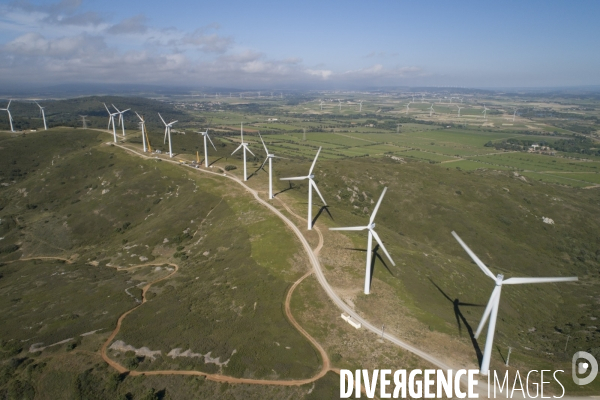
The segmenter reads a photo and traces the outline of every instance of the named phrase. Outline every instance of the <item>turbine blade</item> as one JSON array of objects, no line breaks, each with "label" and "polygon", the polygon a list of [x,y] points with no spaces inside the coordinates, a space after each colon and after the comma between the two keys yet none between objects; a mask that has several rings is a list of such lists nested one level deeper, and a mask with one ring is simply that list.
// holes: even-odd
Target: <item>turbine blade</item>
[{"label": "turbine blade", "polygon": [[169,125],[172,125],[178,122],[178,120],[177,120],[170,122]]},{"label": "turbine blade", "polygon": [[144,122],[144,120],[136,111],[135,113],[142,122]]},{"label": "turbine blade", "polygon": [[111,113],[105,103],[103,103],[108,113],[111,114]]},{"label": "turbine blade", "polygon": [[268,150],[264,141],[261,135],[260,136],[260,132],[259,131],[259,136],[263,145],[264,148],[267,155],[269,154],[268,151]]},{"label": "turbine blade", "polygon": [[321,199],[324,205],[327,206],[327,204],[320,192],[316,184],[313,179],[309,178],[310,182],[317,193]]},{"label": "turbine blade", "polygon": [[322,147],[319,147],[319,149],[316,155],[309,171],[308,175],[311,175],[315,165],[320,152]]},{"label": "turbine blade", "polygon": [[304,180],[309,178],[306,176],[302,176],[304,177],[294,177],[280,178],[280,180]]},{"label": "turbine blade", "polygon": [[560,277],[538,278],[524,278],[514,277],[503,281],[502,284],[513,284],[536,283],[542,283],[561,282],[578,281],[578,277]]},{"label": "turbine blade", "polygon": [[121,112],[124,113],[132,109],[127,109]]},{"label": "turbine blade", "polygon": [[158,114],[161,120],[166,127],[167,124],[166,123],[160,114],[159,112]]},{"label": "turbine blade", "polygon": [[329,228],[329,230],[338,231],[336,230],[343,231],[360,231],[370,228],[367,226],[362,226],[360,227],[343,227],[333,228]]},{"label": "turbine blade", "polygon": [[391,262],[394,267],[396,265],[380,239],[377,233],[372,229],[370,229],[370,231],[376,240],[380,247],[384,252],[387,257]]},{"label": "turbine blade", "polygon": [[111,104],[113,107],[114,108],[118,111],[117,112],[121,113],[120,112],[120,110],[115,106],[113,106],[115,105],[111,103]]},{"label": "turbine blade", "polygon": [[387,190],[387,187],[384,187],[384,188],[376,205],[371,215],[369,223],[373,223],[374,220],[379,208],[383,198]]},{"label": "turbine blade", "polygon": [[247,147],[249,146],[244,146],[246,150],[247,150],[254,156],[255,156],[253,152],[252,154],[252,151]]},{"label": "turbine blade", "polygon": [[259,169],[264,169],[264,167],[267,162],[269,158],[267,157],[262,164]]},{"label": "turbine blade", "polygon": [[212,141],[210,138],[210,136],[208,134],[208,129],[206,132],[206,136],[209,141],[214,149],[215,149],[215,151],[217,150]]},{"label": "turbine blade", "polygon": [[475,262],[484,273],[494,280],[496,280],[496,278],[492,272],[489,269],[475,254],[462,240],[453,230],[452,234],[459,243],[463,248]]},{"label": "turbine blade", "polygon": [[474,337],[478,338],[486,323],[488,319],[492,309],[501,289],[501,286],[496,286],[493,291],[491,295],[483,315]]},{"label": "turbine blade", "polygon": [[232,155],[238,151],[239,149],[243,147],[243,145],[240,145],[239,147],[234,150],[231,154]]}]

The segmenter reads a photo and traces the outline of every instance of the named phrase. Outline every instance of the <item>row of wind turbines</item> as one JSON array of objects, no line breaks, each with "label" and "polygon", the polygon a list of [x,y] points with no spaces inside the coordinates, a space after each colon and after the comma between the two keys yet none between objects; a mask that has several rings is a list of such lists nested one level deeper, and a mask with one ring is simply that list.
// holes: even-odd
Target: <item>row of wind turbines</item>
[{"label": "row of wind turbines", "polygon": [[[493,343],[501,293],[502,285],[563,282],[579,281],[577,277],[516,277],[505,279],[503,274],[494,275],[490,270],[461,239],[456,232],[452,231],[453,236],[482,271],[496,283],[474,337],[477,339],[489,321],[485,346],[480,368],[481,374],[488,375],[493,347]],[[394,267],[396,265],[376,231],[375,219],[387,190],[385,186],[370,217],[367,225],[360,226],[328,228],[333,231],[362,231],[367,230],[367,245],[364,287],[364,293],[369,295],[371,286],[373,247],[373,238]],[[308,230],[312,229],[312,189],[316,191],[325,206],[328,206],[314,180],[314,170],[321,148],[319,149],[306,176],[281,178],[281,180],[308,180]],[[271,185],[270,180],[270,191],[269,198],[272,198]],[[265,151],[269,154],[267,150],[265,145]]]},{"label": "row of wind turbines", "polygon": [[[578,277],[562,277],[524,278],[516,277],[505,279],[502,274],[494,275],[490,270],[461,239],[454,230],[452,234],[458,242],[481,270],[489,277],[494,280],[495,285],[474,337],[477,339],[488,323],[488,328],[484,352],[481,363],[480,370],[483,375],[488,375],[499,306],[501,290],[503,285],[578,281]],[[333,231],[367,231],[367,245],[364,290],[364,294],[370,294],[374,252],[373,245],[374,239],[394,267],[396,264],[375,229],[375,219],[387,190],[385,186],[369,218],[367,225],[362,226],[340,227],[328,228]],[[306,175],[280,178],[283,181],[295,181],[308,180],[308,204],[307,229],[312,231],[313,223],[313,189],[326,207],[328,206],[315,181],[315,167],[322,148],[320,146]],[[260,139],[266,154],[265,158],[259,169],[263,169],[268,162],[269,171],[269,189],[268,198],[273,200],[273,160],[277,158],[283,158],[271,153],[259,132]],[[240,144],[231,154],[241,151],[243,155],[243,180],[248,181],[247,166],[247,152],[255,156],[244,139],[243,123],[241,123],[240,132]],[[116,111],[112,114],[105,104],[112,124],[114,137],[116,142],[115,116],[119,114],[119,122],[122,127],[122,132],[125,136],[123,114],[130,109],[121,111],[113,105]],[[203,135],[205,158],[205,166],[209,168],[208,151],[208,142],[216,150],[207,130],[199,133]],[[169,151],[172,158],[171,137],[171,128],[177,121],[167,122],[158,114],[165,127],[165,139],[169,138]],[[145,123],[144,118],[135,112],[141,122],[142,136],[146,138]],[[146,152],[146,139],[143,143]]]}]

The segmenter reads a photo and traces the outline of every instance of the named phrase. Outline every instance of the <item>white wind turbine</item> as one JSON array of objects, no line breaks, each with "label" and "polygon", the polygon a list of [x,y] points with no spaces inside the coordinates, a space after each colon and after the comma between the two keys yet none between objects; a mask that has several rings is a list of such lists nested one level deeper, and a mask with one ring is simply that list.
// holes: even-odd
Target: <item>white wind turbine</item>
[{"label": "white wind turbine", "polygon": [[488,331],[480,370],[482,375],[488,375],[494,336],[501,291],[503,283],[504,284],[548,283],[555,282],[562,282],[577,281],[578,277],[523,278],[515,277],[504,280],[503,274],[494,275],[488,268],[459,237],[453,230],[452,234],[459,243],[472,259],[487,276],[494,280],[496,285],[492,293],[474,337],[478,338],[489,317]]},{"label": "white wind turbine", "polygon": [[117,143],[116,128],[114,118],[118,113],[111,113],[105,103],[103,103],[106,109],[109,114],[109,121],[107,129],[110,129],[111,123],[113,128],[114,143]]},{"label": "white wind turbine", "polygon": [[433,107],[433,103],[431,103],[430,110],[429,108],[430,112],[429,117],[431,117],[434,110]]},{"label": "white wind turbine", "polygon": [[158,114],[161,120],[165,126],[165,136],[163,144],[164,143],[166,142],[167,135],[168,136],[169,144],[169,153],[171,159],[173,156],[172,152],[171,131],[172,125],[179,121],[176,120],[167,124],[160,114],[159,112]]},{"label": "white wind turbine", "polygon": [[368,230],[367,256],[366,263],[365,281],[364,288],[364,293],[369,295],[371,283],[371,271],[372,249],[372,242],[374,237],[375,239],[390,261],[395,267],[395,263],[388,252],[374,229],[376,225],[374,222],[378,209],[387,190],[387,187],[385,187],[374,209],[367,226],[334,228],[328,228],[331,230],[336,230],[357,231]]},{"label": "white wind turbine", "polygon": [[516,114],[517,109],[515,109],[513,115],[512,123],[513,121],[514,123]]},{"label": "white wind turbine", "polygon": [[323,105],[324,103],[321,99],[320,102],[320,106],[321,112],[323,109]]},{"label": "white wind turbine", "polygon": [[86,119],[87,115],[80,115],[81,119],[82,117],[83,129],[87,129],[87,123]]},{"label": "white wind turbine", "polygon": [[253,156],[255,156],[248,147],[248,143],[245,143],[243,139],[243,121],[241,124],[241,143],[239,147],[235,149],[232,153],[232,155],[238,151],[239,150],[243,148],[243,154],[244,174],[244,181],[247,181],[247,176],[246,155],[246,151],[250,152]]},{"label": "white wind turbine", "polygon": [[364,100],[360,100],[362,101],[359,101],[360,109],[359,107],[359,112],[362,112],[362,104]]},{"label": "white wind turbine", "polygon": [[140,120],[141,130],[143,142],[143,151],[147,153],[146,135],[145,125],[145,121],[143,117],[141,117],[136,111],[135,113],[138,117]]},{"label": "white wind turbine", "polygon": [[268,160],[269,166],[269,199],[273,199],[272,182],[272,162],[273,158],[282,158],[283,160],[283,157],[279,157],[274,155],[274,154],[269,153],[269,152],[263,139],[259,131],[259,136],[264,147],[267,156],[266,157],[260,168],[261,169],[263,169]]},{"label": "white wind turbine", "polygon": [[484,119],[487,119],[486,115],[487,111],[488,110],[486,106],[484,104],[484,111],[483,109]]},{"label": "white wind turbine", "polygon": [[341,113],[341,107],[342,103],[340,99],[338,99],[339,105],[339,109]]},{"label": "white wind turbine", "polygon": [[302,180],[309,179],[308,190],[308,217],[307,221],[308,225],[308,230],[312,230],[312,189],[314,188],[317,193],[321,199],[324,206],[328,206],[314,181],[314,176],[312,173],[316,163],[318,157],[321,150],[320,146],[319,149],[315,157],[307,176],[296,177],[282,178],[279,180]]},{"label": "white wind turbine", "polygon": [[10,105],[12,101],[13,100],[9,100],[9,102],[6,108],[0,109],[0,111],[7,111],[8,115],[8,117],[10,125],[11,132],[14,132],[13,125],[13,120],[11,114],[9,110]]},{"label": "white wind turbine", "polygon": [[407,115],[409,111],[409,107],[410,103],[409,103],[407,104],[406,105],[406,113]]},{"label": "white wind turbine", "polygon": [[457,106],[458,110],[458,117],[460,117],[460,111],[463,107],[464,109],[464,107]]},{"label": "white wind turbine", "polygon": [[203,135],[204,140],[204,144],[205,162],[205,167],[208,168],[209,166],[208,158],[208,154],[207,139],[216,151],[217,150],[213,143],[208,134],[208,128],[203,132],[198,132]]},{"label": "white wind turbine", "polygon": [[131,109],[128,109],[121,111],[116,107],[115,108],[114,104],[110,104],[117,110],[117,112],[119,115],[119,126],[123,127],[122,128],[122,135],[125,136],[125,131],[123,114]]},{"label": "white wind turbine", "polygon": [[47,126],[46,122],[44,109],[45,107],[40,106],[39,103],[38,104],[36,100],[35,104],[36,103],[40,109],[40,112],[42,116],[44,124],[44,129],[47,130]]}]

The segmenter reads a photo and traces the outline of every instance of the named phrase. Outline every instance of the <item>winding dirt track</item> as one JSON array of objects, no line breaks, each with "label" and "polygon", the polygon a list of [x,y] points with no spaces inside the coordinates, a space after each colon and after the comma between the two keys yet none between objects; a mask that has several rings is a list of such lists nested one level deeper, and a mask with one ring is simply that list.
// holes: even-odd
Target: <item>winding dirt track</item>
[{"label": "winding dirt track", "polygon": [[[312,271],[307,272],[290,287],[285,300],[285,313],[289,321],[319,352],[323,362],[321,370],[317,374],[310,378],[299,380],[265,380],[242,378],[238,378],[217,374],[212,374],[191,370],[167,370],[141,371],[129,370],[120,364],[108,357],[106,352],[109,345],[114,339],[120,330],[122,323],[126,316],[147,302],[146,294],[148,289],[154,284],[169,278],[175,274],[179,268],[176,264],[168,263],[154,263],[142,265],[144,266],[161,265],[167,264],[175,268],[173,272],[166,276],[155,281],[148,283],[143,289],[141,303],[121,315],[114,330],[103,345],[100,351],[102,358],[112,367],[120,373],[127,373],[132,376],[151,375],[172,375],[205,376],[208,380],[219,382],[251,384],[266,385],[293,386],[297,386],[311,383],[323,377],[330,369],[330,362],[327,354],[317,341],[313,338],[300,326],[291,313],[290,303],[293,292],[298,285],[307,277],[312,274]],[[142,267],[141,265],[128,268],[124,268],[120,270]]]}]

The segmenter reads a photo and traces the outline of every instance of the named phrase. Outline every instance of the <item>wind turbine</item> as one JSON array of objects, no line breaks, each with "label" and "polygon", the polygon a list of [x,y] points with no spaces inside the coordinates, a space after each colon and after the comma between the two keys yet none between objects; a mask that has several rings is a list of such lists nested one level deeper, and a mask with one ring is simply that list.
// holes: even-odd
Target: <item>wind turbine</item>
[{"label": "wind turbine", "polygon": [[516,114],[517,109],[515,109],[513,114],[513,118],[512,120],[514,123]]},{"label": "wind turbine", "polygon": [[213,143],[208,134],[208,127],[205,132],[200,132],[204,138],[204,143],[205,163],[205,167],[207,168],[209,167],[208,158],[208,154],[207,139],[216,151],[217,150]]},{"label": "wind turbine", "polygon": [[406,114],[408,114],[409,108],[410,103],[407,103],[406,108]]},{"label": "wind turbine", "polygon": [[321,99],[320,102],[320,106],[321,112],[323,109],[323,105],[324,103]]},{"label": "wind turbine", "polygon": [[339,109],[341,113],[341,106],[342,104],[340,99],[338,99],[339,105]]},{"label": "wind turbine", "polygon": [[434,110],[433,107],[433,103],[431,103],[430,110],[429,108],[430,112],[429,117],[431,117]]},{"label": "wind turbine", "polygon": [[45,107],[40,106],[39,103],[38,104],[36,100],[35,104],[36,103],[40,109],[40,112],[43,118],[44,125],[44,129],[47,130],[47,126],[46,122],[44,109]]},{"label": "wind turbine", "polygon": [[359,101],[360,106],[359,111],[360,112],[362,112],[362,106],[363,100]]},{"label": "wind turbine", "polygon": [[110,129],[110,125],[112,124],[113,129],[114,143],[117,143],[116,128],[114,118],[114,116],[118,114],[119,113],[111,113],[105,103],[103,103],[106,109],[109,114],[109,121],[107,129]]},{"label": "wind turbine", "polygon": [[171,131],[172,125],[179,121],[176,120],[167,124],[160,114],[159,112],[158,114],[161,120],[165,126],[165,138],[163,143],[167,142],[166,141],[167,136],[168,136],[169,144],[169,153],[171,159],[173,156],[172,152]]},{"label": "wind turbine", "polygon": [[269,152],[263,139],[259,131],[259,135],[267,156],[266,157],[260,168],[261,169],[263,169],[268,160],[269,165],[269,199],[273,199],[272,184],[272,159],[275,158],[282,158],[270,153]]},{"label": "wind turbine", "polygon": [[486,115],[487,111],[488,110],[486,106],[484,104],[484,111],[483,109],[484,119],[487,119]]},{"label": "wind turbine", "polygon": [[482,375],[488,375],[493,343],[501,291],[503,284],[549,283],[552,282],[562,282],[577,281],[578,277],[525,278],[515,277],[504,280],[504,274],[494,275],[488,268],[459,237],[453,230],[452,234],[459,243],[472,259],[487,276],[494,280],[496,285],[491,295],[488,303],[474,337],[477,339],[489,318],[488,330],[483,357],[480,369]]},{"label": "wind turbine", "polygon": [[319,149],[315,157],[307,176],[283,178],[279,180],[302,180],[309,179],[308,198],[308,217],[307,221],[308,225],[308,230],[312,230],[312,191],[313,187],[323,202],[324,206],[328,206],[314,181],[314,176],[312,173],[316,163],[318,157],[321,150],[320,146]]},{"label": "wind turbine", "polygon": [[143,117],[141,116],[136,112],[135,113],[138,117],[140,120],[141,129],[143,142],[143,151],[147,153],[146,136],[145,121]]},{"label": "wind turbine", "polygon": [[401,132],[400,131],[400,127],[401,125],[399,122],[397,125],[397,133]]},{"label": "wind turbine", "polygon": [[458,117],[460,117],[460,111],[463,107],[464,109],[464,107],[457,106],[458,110]]},{"label": "wind turbine", "polygon": [[0,109],[0,111],[7,111],[10,125],[11,131],[12,132],[14,132],[13,125],[13,120],[11,114],[9,110],[9,107],[12,101],[13,100],[9,100],[9,102],[6,108],[2,109]]},{"label": "wind turbine", "polygon": [[116,109],[118,114],[119,114],[119,124],[122,128],[122,135],[125,136],[125,131],[123,114],[131,109],[128,109],[121,111],[113,104],[112,103],[113,108],[115,108]]},{"label": "wind turbine", "polygon": [[247,176],[246,155],[246,151],[248,151],[254,156],[255,156],[250,150],[248,147],[248,143],[245,143],[243,139],[243,121],[241,124],[241,143],[239,147],[235,149],[232,153],[232,155],[242,148],[243,148],[243,153],[244,173],[244,181],[247,181]]},{"label": "wind turbine", "polygon": [[357,231],[368,230],[367,254],[364,290],[364,294],[369,294],[371,283],[371,270],[372,248],[372,242],[374,237],[375,239],[390,261],[395,267],[395,263],[388,252],[374,229],[376,225],[374,222],[378,209],[387,190],[387,187],[385,187],[374,209],[367,226],[334,228],[329,228],[329,230],[336,230]]},{"label": "wind turbine", "polygon": [[87,122],[85,118],[88,116],[86,115],[80,115],[80,116],[82,119],[83,125],[83,129],[87,129]]}]

